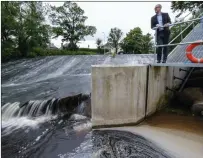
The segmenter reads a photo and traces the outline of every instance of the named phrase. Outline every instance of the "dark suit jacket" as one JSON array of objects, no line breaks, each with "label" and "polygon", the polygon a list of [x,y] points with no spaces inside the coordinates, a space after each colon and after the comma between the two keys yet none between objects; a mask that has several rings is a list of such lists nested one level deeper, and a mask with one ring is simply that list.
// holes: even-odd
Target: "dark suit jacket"
[{"label": "dark suit jacket", "polygon": [[[171,23],[171,20],[168,14],[169,13],[162,13],[161,12],[162,16],[163,25],[167,23]],[[155,26],[158,24],[159,24],[157,19],[157,15],[154,15],[151,19],[151,28],[157,27]],[[169,27],[164,27],[164,34],[169,35],[170,33]],[[159,34],[159,28],[157,33]]]}]

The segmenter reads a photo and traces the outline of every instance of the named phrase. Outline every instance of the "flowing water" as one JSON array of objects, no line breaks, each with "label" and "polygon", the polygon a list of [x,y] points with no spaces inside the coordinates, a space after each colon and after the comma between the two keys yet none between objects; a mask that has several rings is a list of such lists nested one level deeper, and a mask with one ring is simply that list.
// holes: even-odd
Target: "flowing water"
[{"label": "flowing water", "polygon": [[[102,64],[126,64],[130,65],[138,63],[148,63],[154,59],[146,55],[120,55],[115,58],[108,56],[101,56],[69,56],[47,57],[31,59],[25,59],[2,64],[2,105],[1,109],[2,113],[2,157],[6,158],[23,157],[39,158],[72,157],[79,158],[83,157],[87,158],[92,157],[141,157],[145,158],[152,157],[174,157],[180,153],[168,147],[171,142],[166,137],[162,136],[163,142],[161,143],[156,138],[163,133],[166,128],[162,126],[158,127],[152,122],[160,122],[156,120],[140,126],[132,128],[128,128],[99,130],[91,130],[91,108],[90,104],[91,82],[91,65]],[[185,143],[192,143],[190,140],[197,140],[196,145],[193,141],[193,148],[196,153],[196,158],[198,155],[202,144],[202,128],[198,128],[201,124],[200,122],[197,126],[191,126],[198,136],[189,137],[181,144],[183,148],[178,148],[181,152],[184,148]],[[170,139],[178,133],[168,136]],[[176,131],[170,125],[168,128]],[[195,124],[195,120],[190,124]],[[177,127],[183,127],[177,124]],[[169,120],[172,116],[168,116]],[[193,131],[185,131],[191,133]],[[158,128],[162,130],[157,131]]]}]

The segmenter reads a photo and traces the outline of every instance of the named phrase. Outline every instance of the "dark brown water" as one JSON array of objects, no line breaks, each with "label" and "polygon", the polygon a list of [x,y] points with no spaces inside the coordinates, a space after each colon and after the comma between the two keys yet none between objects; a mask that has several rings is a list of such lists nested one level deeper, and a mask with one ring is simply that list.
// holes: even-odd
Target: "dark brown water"
[{"label": "dark brown water", "polygon": [[143,136],[157,145],[160,146],[175,157],[180,158],[202,158],[203,152],[203,118],[191,116],[186,116],[163,112],[159,112],[149,118],[137,126],[135,127],[124,127],[114,128],[116,129],[133,132],[133,133],[142,135]]}]

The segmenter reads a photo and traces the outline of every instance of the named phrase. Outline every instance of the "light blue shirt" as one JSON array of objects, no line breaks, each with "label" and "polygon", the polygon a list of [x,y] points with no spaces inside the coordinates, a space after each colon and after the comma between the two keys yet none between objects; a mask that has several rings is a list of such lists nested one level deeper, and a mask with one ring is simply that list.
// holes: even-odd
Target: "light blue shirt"
[{"label": "light blue shirt", "polygon": [[[160,26],[163,26],[162,14],[160,12],[157,16],[157,20]],[[164,30],[164,28],[159,28],[159,30]]]}]

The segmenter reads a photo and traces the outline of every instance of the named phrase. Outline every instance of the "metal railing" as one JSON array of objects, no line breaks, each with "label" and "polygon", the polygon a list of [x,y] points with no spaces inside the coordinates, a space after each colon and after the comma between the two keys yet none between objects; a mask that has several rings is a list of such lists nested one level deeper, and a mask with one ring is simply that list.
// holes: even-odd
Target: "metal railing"
[{"label": "metal railing", "polygon": [[[181,41],[183,40],[183,36],[182,35],[184,31],[188,29],[192,24],[194,29],[194,25],[195,21],[201,21],[201,22],[203,21],[203,17],[199,17],[203,15],[203,14],[200,14],[198,18],[190,20],[179,22],[178,22],[171,24],[167,25],[169,26],[154,27],[153,30],[155,30],[155,45],[153,46],[154,48],[154,64],[156,61],[156,50],[158,47],[162,47],[162,48],[164,47],[182,45],[190,44],[199,43],[199,42],[203,44],[203,40],[202,40],[198,42],[197,41],[193,42],[188,42],[180,43],[170,44],[174,41],[180,36],[181,36]],[[170,40],[169,44],[159,45],[157,45],[157,33],[159,28],[170,27],[170,26],[174,26],[176,25],[180,25],[181,32],[171,41]],[[192,23],[188,26],[183,30],[182,29],[182,25],[180,24],[189,23],[191,22]]]}]

